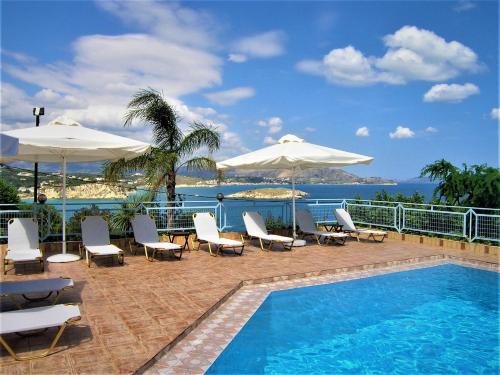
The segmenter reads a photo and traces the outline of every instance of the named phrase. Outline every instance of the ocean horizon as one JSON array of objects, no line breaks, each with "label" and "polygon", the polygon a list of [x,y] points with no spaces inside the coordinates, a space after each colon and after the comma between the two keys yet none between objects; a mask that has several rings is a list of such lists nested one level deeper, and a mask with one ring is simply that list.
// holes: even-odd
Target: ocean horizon
[{"label": "ocean horizon", "polygon": [[[436,184],[432,183],[400,183],[396,185],[376,184],[300,184],[296,185],[297,189],[308,193],[307,199],[352,199],[358,194],[364,199],[373,199],[377,192],[384,190],[393,195],[399,193],[409,196],[417,192],[423,195],[427,203],[432,197]],[[178,187],[176,191],[184,201],[195,200],[215,200],[218,193],[221,193],[227,196],[234,193],[247,190],[263,188],[291,188],[291,185],[285,184],[281,185],[271,184],[246,184],[242,185],[224,185],[209,187]],[[83,206],[93,203],[102,204],[108,202],[120,202],[125,201],[122,199],[67,199],[68,204]],[[46,204],[61,205],[61,199],[49,199]],[[161,201],[165,201],[165,195],[163,192],[157,200]],[[23,201],[28,203],[32,200],[28,199]],[[136,194],[142,192],[139,188]]]}]

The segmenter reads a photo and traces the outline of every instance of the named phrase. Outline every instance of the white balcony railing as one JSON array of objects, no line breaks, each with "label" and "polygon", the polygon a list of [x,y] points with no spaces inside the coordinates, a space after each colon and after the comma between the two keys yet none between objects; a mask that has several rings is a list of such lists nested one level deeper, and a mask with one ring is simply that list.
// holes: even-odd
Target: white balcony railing
[{"label": "white balcony railing", "polygon": [[[303,207],[310,210],[317,224],[335,223],[334,209],[340,207],[347,210],[356,224],[363,226],[387,228],[400,232],[420,233],[426,235],[460,238],[470,241],[484,240],[500,243],[500,209],[451,206],[347,199],[302,199],[297,202],[297,207]],[[106,202],[100,201],[85,203],[67,203],[67,234],[78,238],[80,230],[79,221],[81,216],[97,214],[113,219],[114,215],[124,215],[125,210],[131,215],[135,212],[148,214],[155,219],[159,231],[163,232],[193,230],[192,214],[198,212],[212,212],[216,216],[219,229],[223,231],[244,231],[242,216],[243,211],[258,211],[266,219],[287,226],[291,224],[291,203],[287,201],[257,200],[233,200],[227,199],[222,202],[211,200],[183,201],[173,203],[161,202],[144,202],[133,205],[129,202],[110,201]],[[28,206],[0,205],[0,238],[7,238],[7,223],[13,217],[38,217],[41,239],[58,238],[61,234],[61,206],[56,205],[51,208],[40,205]]]}]

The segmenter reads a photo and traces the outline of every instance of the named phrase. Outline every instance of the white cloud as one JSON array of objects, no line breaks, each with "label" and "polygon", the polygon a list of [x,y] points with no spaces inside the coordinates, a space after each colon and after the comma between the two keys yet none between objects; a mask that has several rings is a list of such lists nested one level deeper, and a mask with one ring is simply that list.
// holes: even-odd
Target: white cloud
[{"label": "white cloud", "polygon": [[217,43],[213,31],[217,29],[217,22],[206,12],[193,9],[175,2],[171,2],[167,3],[153,0],[137,1],[105,0],[99,0],[95,3],[104,10],[119,18],[128,25],[158,36],[163,40],[173,42],[181,45],[202,48],[207,48],[214,47]]},{"label": "white cloud", "polygon": [[433,86],[428,92],[424,94],[423,100],[426,102],[446,102],[457,103],[462,101],[468,97],[472,95],[476,95],[480,92],[479,88],[475,84],[467,83],[462,85],[458,84],[438,84]]},{"label": "white cloud", "polygon": [[227,123],[228,116],[208,107],[190,107],[178,98],[184,95],[195,93],[221,85],[223,60],[214,53],[220,44],[216,37],[219,26],[206,12],[195,10],[184,4],[168,2],[146,1],[137,2],[101,1],[97,3],[101,9],[123,20],[133,32],[119,35],[84,35],[75,40],[68,49],[73,54],[69,60],[46,63],[37,62],[34,58],[16,52],[3,50],[2,72],[13,78],[25,82],[33,87],[36,94],[30,95],[14,85],[2,82],[1,124],[5,129],[33,123],[32,107],[45,105],[47,114],[42,117],[42,125],[59,115],[68,115],[87,126],[103,129],[138,139],[150,141],[150,128],[139,122],[128,128],[123,128],[123,115],[130,97],[140,89],[151,87],[162,91],[165,98],[172,104],[182,117],[181,128],[185,129],[189,121],[202,121],[219,126],[223,139],[222,146],[236,151],[246,149],[237,135],[231,132]]},{"label": "white cloud", "polygon": [[273,145],[271,144],[276,144],[278,141],[272,137],[270,136],[266,136],[263,141],[264,144]]},{"label": "white cloud", "polygon": [[369,131],[368,127],[364,126],[357,129],[355,135],[361,137],[368,137],[369,135]]},{"label": "white cloud", "polygon": [[500,117],[500,108],[493,108],[491,111],[490,115],[492,119],[497,119],[497,121]]},{"label": "white cloud", "polygon": [[244,99],[249,98],[255,95],[255,90],[250,87],[238,87],[232,89],[216,92],[209,93],[204,95],[208,100],[214,103],[225,106],[232,105]]},{"label": "white cloud", "polygon": [[332,50],[320,60],[302,60],[295,67],[300,71],[305,73],[323,76],[329,83],[351,86],[360,86],[378,83],[401,84],[414,80],[435,81],[450,79],[464,72],[476,72],[482,69],[475,52],[468,47],[456,41],[447,41],[433,32],[413,26],[404,26],[393,34],[386,35],[383,40],[387,50],[382,57],[367,56],[352,46]]},{"label": "white cloud", "polygon": [[394,132],[389,133],[389,137],[392,139],[411,138],[415,136],[415,134],[410,128],[401,126],[398,126]]},{"label": "white cloud", "polygon": [[283,120],[279,117],[274,116],[266,120],[258,120],[257,124],[262,127],[266,127],[269,134],[275,134],[281,131],[283,126]]},{"label": "white cloud", "polygon": [[316,132],[317,129],[313,127],[306,127],[303,129],[307,132],[311,132],[309,133]]},{"label": "white cloud", "polygon": [[233,48],[238,54],[256,58],[269,58],[281,55],[285,52],[284,44],[286,37],[284,32],[279,30],[274,30],[239,39],[234,43]]},{"label": "white cloud", "polygon": [[438,132],[438,129],[430,126],[426,128],[425,131],[425,132],[430,133],[434,133]]},{"label": "white cloud", "polygon": [[235,54],[231,53],[230,55],[229,53],[228,59],[229,61],[237,63],[242,63],[247,61],[247,56],[243,54]]},{"label": "white cloud", "polygon": [[28,55],[18,52],[7,50],[2,48],[1,50],[1,54],[18,62],[23,63],[35,63],[36,59]]},{"label": "white cloud", "polygon": [[457,4],[453,7],[453,10],[460,13],[461,12],[467,11],[475,8],[476,6],[476,4],[468,0],[459,0]]}]

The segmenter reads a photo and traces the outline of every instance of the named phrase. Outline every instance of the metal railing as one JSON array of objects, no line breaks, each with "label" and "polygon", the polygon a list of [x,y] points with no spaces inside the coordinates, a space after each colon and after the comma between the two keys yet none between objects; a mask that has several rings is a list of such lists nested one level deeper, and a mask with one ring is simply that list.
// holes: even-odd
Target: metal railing
[{"label": "metal railing", "polygon": [[[380,201],[345,199],[302,199],[297,202],[297,208],[307,208],[312,214],[317,224],[332,224],[336,222],[334,208],[344,208],[351,216],[354,223],[363,226],[387,228],[394,231],[463,239],[471,242],[479,240],[500,243],[500,209],[487,209],[481,208]],[[219,229],[223,231],[245,231],[242,216],[243,211],[257,211],[266,219],[287,227],[291,227],[291,205],[290,201],[264,200],[233,200],[227,199],[222,202],[211,200],[181,201],[173,203],[163,202],[144,202],[133,204],[127,201],[97,201],[85,204],[72,202],[67,205],[67,236],[79,237],[80,233],[80,220],[82,216],[100,215],[110,220],[110,224],[116,222],[120,215],[130,217],[135,213],[147,214],[154,218],[159,231],[164,232],[180,230],[194,230],[192,215],[198,212],[211,212],[215,214]],[[39,223],[41,240],[61,236],[61,205],[10,205],[0,204],[0,238],[7,238],[7,223],[13,217],[36,217]],[[115,234],[121,233],[115,229]]]}]

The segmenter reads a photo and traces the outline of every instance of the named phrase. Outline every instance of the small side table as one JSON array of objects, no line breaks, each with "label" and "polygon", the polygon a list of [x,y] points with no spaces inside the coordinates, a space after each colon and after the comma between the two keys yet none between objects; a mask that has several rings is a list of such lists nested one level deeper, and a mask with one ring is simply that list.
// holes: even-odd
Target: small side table
[{"label": "small side table", "polygon": [[341,225],[337,223],[332,223],[330,224],[323,224],[324,228],[329,232],[333,232],[331,231],[338,232],[342,232],[343,225]]},{"label": "small side table", "polygon": [[189,245],[189,237],[191,234],[191,232],[185,231],[173,231],[167,233],[168,238],[171,243],[174,243],[175,238],[178,237],[184,237],[184,241],[183,250],[186,250],[191,251],[191,249]]}]

